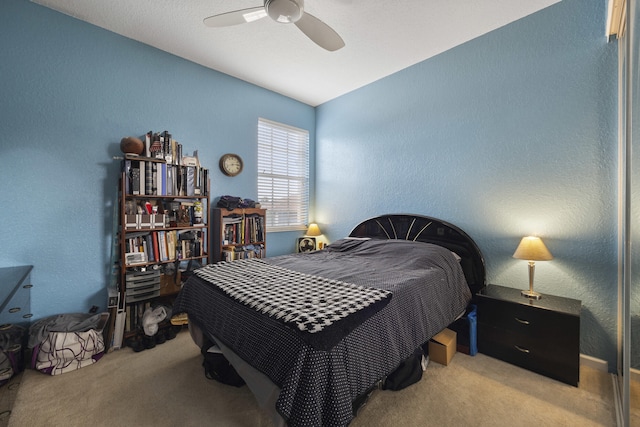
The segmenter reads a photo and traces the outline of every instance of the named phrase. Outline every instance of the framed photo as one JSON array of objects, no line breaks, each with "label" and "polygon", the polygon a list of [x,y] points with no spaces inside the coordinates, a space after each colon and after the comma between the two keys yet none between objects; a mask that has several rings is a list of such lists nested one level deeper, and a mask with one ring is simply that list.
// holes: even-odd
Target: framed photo
[{"label": "framed photo", "polygon": [[296,248],[298,253],[306,252],[310,252],[316,250],[316,238],[314,237],[301,237],[297,239],[297,244]]}]

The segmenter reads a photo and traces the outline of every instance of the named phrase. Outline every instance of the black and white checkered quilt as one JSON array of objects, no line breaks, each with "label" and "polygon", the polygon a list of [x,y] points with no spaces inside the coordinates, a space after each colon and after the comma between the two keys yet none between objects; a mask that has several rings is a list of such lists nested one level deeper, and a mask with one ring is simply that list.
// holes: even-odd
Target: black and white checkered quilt
[{"label": "black and white checkered quilt", "polygon": [[195,274],[211,283],[231,298],[270,317],[278,320],[300,331],[302,338],[314,347],[326,351],[336,344],[347,334],[369,317],[387,304],[393,293],[387,290],[371,288],[291,270],[282,266],[272,265],[260,259],[246,259],[230,262],[223,262],[209,265],[197,270]]},{"label": "black and white checkered quilt", "polygon": [[310,427],[347,426],[354,416],[352,402],[378,381],[390,373],[420,345],[447,326],[466,308],[471,296],[460,265],[449,251],[442,247],[418,242],[344,239],[336,242],[321,251],[267,258],[266,263],[302,273],[393,292],[393,296],[387,305],[361,323],[328,350],[317,349],[307,342],[298,330],[238,302],[198,275],[193,275],[184,286],[173,305],[174,313],[188,312],[190,322],[231,349],[246,362],[267,376],[280,390],[275,409],[286,421],[289,427]]}]

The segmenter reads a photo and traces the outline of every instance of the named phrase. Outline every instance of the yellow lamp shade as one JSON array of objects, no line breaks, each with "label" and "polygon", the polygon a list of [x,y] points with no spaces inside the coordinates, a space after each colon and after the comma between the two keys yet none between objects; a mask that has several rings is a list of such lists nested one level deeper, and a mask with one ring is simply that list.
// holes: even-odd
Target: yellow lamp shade
[{"label": "yellow lamp shade", "polygon": [[543,242],[539,237],[530,236],[522,238],[512,258],[533,261],[546,261],[551,260],[554,258]]},{"label": "yellow lamp shade", "polygon": [[306,233],[307,236],[319,236],[322,234],[320,230],[318,225],[315,223],[311,223],[308,228],[307,232]]}]

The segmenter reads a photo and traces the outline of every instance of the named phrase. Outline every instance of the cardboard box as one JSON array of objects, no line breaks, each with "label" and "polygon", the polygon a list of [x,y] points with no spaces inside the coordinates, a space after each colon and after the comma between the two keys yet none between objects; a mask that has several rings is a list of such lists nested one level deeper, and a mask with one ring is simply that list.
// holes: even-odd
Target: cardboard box
[{"label": "cardboard box", "polygon": [[428,348],[429,352],[429,360],[439,363],[443,365],[448,365],[456,352],[456,341],[457,333],[449,329],[445,329],[433,337],[429,342]]},{"label": "cardboard box", "polygon": [[162,274],[160,277],[160,296],[169,295],[173,295],[178,293],[181,289],[181,272],[178,270],[176,280],[174,280],[174,276],[170,275]]}]

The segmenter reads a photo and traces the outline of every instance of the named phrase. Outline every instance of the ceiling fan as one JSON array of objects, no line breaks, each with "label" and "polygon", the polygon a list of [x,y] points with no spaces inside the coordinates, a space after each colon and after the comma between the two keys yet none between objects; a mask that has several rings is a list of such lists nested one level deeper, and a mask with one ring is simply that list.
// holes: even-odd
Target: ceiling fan
[{"label": "ceiling fan", "polygon": [[321,47],[329,51],[335,51],[345,46],[343,39],[332,28],[316,17],[304,11],[304,0],[264,0],[264,5],[256,7],[238,10],[215,15],[208,17],[204,19],[204,24],[211,27],[223,27],[252,22],[267,16],[277,22],[287,24],[294,24],[310,39]]}]

